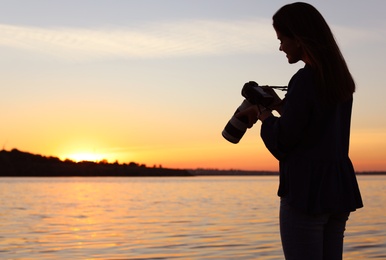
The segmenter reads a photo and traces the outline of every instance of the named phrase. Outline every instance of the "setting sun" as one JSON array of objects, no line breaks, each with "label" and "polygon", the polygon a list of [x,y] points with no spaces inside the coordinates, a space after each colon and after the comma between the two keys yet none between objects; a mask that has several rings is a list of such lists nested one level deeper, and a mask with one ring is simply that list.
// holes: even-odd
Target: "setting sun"
[{"label": "setting sun", "polygon": [[98,162],[106,159],[104,155],[92,153],[83,152],[85,153],[76,153],[65,156],[65,159],[68,159],[73,161],[76,162],[88,161],[93,162]]}]

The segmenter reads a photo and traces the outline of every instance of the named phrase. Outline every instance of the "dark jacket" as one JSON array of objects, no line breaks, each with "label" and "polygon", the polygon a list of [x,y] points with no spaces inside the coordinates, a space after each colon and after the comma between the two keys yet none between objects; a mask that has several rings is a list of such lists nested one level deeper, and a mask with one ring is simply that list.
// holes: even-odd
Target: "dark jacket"
[{"label": "dark jacket", "polygon": [[323,105],[317,93],[314,74],[311,68],[307,66],[294,75],[288,85],[288,91],[284,99],[283,109],[280,117],[271,116],[264,121],[261,130],[261,136],[267,148],[279,160],[280,172],[280,181],[278,195],[282,197],[286,197],[290,205],[294,207],[309,213],[325,213],[354,211],[363,206],[354,170],[348,154],[349,150],[350,127],[352,104],[352,98],[345,102],[333,105]]}]

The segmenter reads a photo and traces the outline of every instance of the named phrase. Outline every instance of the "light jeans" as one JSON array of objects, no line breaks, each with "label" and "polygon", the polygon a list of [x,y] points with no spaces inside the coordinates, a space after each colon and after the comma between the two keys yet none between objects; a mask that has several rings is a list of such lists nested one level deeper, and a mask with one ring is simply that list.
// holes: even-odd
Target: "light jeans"
[{"label": "light jeans", "polygon": [[280,230],[283,249],[286,260],[341,260],[343,251],[343,242],[345,227],[350,213],[310,215],[293,208],[287,202],[285,198],[281,198],[280,211]]}]

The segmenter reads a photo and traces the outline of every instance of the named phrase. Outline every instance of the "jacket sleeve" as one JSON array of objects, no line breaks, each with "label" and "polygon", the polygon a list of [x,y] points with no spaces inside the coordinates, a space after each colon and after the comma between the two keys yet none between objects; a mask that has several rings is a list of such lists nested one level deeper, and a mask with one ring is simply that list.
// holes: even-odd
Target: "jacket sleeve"
[{"label": "jacket sleeve", "polygon": [[288,92],[285,97],[285,101],[283,107],[283,111],[280,117],[271,116],[264,121],[261,128],[261,136],[267,148],[278,160],[282,160],[286,158],[289,152],[291,152],[301,141],[306,131],[305,131],[314,111],[315,91],[316,88],[314,83],[313,76],[310,70],[301,69],[293,77],[289,83]]}]

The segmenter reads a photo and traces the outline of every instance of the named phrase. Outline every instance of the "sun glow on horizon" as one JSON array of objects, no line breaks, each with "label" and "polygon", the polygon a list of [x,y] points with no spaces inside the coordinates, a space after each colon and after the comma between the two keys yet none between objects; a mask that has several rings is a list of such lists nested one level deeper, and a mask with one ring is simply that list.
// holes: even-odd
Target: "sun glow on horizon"
[{"label": "sun glow on horizon", "polygon": [[64,159],[68,159],[73,161],[76,162],[88,161],[91,162],[100,162],[108,159],[105,155],[87,152],[81,152],[77,153],[69,154],[65,156],[63,156]]}]

